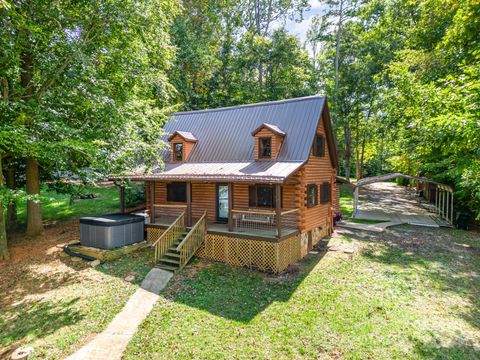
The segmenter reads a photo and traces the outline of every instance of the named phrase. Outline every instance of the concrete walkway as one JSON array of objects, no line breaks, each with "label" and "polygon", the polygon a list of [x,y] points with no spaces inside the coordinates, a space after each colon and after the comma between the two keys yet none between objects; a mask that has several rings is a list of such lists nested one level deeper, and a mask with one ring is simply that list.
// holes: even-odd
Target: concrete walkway
[{"label": "concrete walkway", "polygon": [[149,314],[158,299],[158,294],[167,284],[173,274],[167,271],[161,269],[153,268],[147,275],[143,281],[140,288],[132,295],[120,313],[116,316],[105,330],[96,336],[93,340],[71,356],[66,360],[112,360],[121,359],[124,351],[139,326]]},{"label": "concrete walkway", "polygon": [[403,224],[403,222],[388,221],[380,223],[375,224],[365,223],[356,223],[347,221],[343,221],[336,224],[337,228],[338,227],[357,230],[362,230],[374,232],[383,232],[388,227]]},{"label": "concrete walkway", "polygon": [[[439,225],[434,219],[434,214],[429,212],[418,203],[417,199],[412,192],[408,188],[389,182],[380,182],[365,186],[360,189],[358,210],[353,216],[355,219],[370,220],[377,220],[389,222],[393,224],[382,224],[386,227],[399,224],[407,224],[434,227],[439,227]],[[380,224],[373,224],[378,227]]]}]

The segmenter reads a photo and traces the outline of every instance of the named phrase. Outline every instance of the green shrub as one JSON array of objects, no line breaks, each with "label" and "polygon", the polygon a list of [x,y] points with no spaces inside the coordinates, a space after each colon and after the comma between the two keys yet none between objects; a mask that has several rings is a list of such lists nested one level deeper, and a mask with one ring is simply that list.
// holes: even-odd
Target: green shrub
[{"label": "green shrub", "polygon": [[125,205],[128,209],[128,207],[133,207],[146,202],[145,189],[145,185],[144,183],[138,184],[133,184],[131,183],[125,186]]}]

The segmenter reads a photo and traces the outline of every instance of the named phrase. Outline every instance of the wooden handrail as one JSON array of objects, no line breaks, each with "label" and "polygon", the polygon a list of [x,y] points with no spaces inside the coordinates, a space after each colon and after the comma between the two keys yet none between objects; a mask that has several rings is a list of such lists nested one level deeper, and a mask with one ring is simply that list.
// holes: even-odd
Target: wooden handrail
[{"label": "wooden handrail", "polygon": [[178,246],[177,245],[176,251],[180,251],[183,246],[188,240],[194,232],[200,225],[206,217],[207,216],[207,212],[205,211],[203,215],[191,229],[187,235]]},{"label": "wooden handrail", "polygon": [[203,242],[205,238],[207,230],[207,212],[205,211],[203,215],[197,222],[187,235],[177,247],[176,250],[180,254],[179,261],[179,271],[183,268],[194,255]]},{"label": "wooden handrail", "polygon": [[155,255],[154,258],[156,264],[162,256],[167,252],[170,247],[174,244],[176,240],[180,238],[181,234],[185,232],[185,210],[167,229],[166,231],[162,233],[159,237],[152,245]]},{"label": "wooden handrail", "polygon": [[232,212],[239,213],[257,214],[262,215],[274,215],[277,214],[273,211],[267,211],[269,210],[261,211],[243,210],[239,210],[233,209]]},{"label": "wooden handrail", "polygon": [[293,209],[281,212],[281,215],[285,215],[299,211],[299,209],[297,208],[295,209]]},{"label": "wooden handrail", "polygon": [[183,205],[167,204],[154,204],[155,207],[165,207],[176,208],[180,208],[182,209],[187,208],[187,205]]},{"label": "wooden handrail", "polygon": [[167,228],[165,232],[163,232],[160,236],[151,246],[152,247],[156,246],[158,242],[160,242],[166,235],[166,234],[170,232],[173,227],[177,225],[177,224],[185,214],[185,212],[182,212],[172,224]]},{"label": "wooden handrail", "polygon": [[[276,215],[276,213],[275,211],[263,210],[243,210],[233,209],[232,212],[239,213],[257,214],[260,215]],[[286,215],[300,210],[297,208],[294,209],[288,210],[281,212],[281,215]]]}]

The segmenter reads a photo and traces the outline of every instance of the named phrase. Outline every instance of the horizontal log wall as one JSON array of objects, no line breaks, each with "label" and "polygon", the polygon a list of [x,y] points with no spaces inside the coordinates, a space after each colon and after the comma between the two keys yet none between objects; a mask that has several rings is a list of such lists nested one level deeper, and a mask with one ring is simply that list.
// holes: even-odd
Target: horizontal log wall
[{"label": "horizontal log wall", "polygon": [[[216,183],[192,183],[192,219],[194,220],[198,219],[202,216],[204,211],[207,211],[208,217],[208,221],[212,222],[216,220]],[[186,202],[167,202],[167,183],[163,182],[155,181],[155,204],[160,205],[164,204],[169,205],[186,205]],[[150,187],[153,182],[148,182],[147,189],[147,209],[150,209]]]},{"label": "horizontal log wall", "polygon": [[[234,186],[233,209],[245,210],[252,209],[249,205],[249,186],[255,185],[255,183],[235,183]],[[296,196],[295,191],[296,189],[294,185],[284,185],[282,190],[283,196],[283,209],[286,210],[294,209],[296,206]],[[267,210],[266,208],[257,208],[263,210]],[[273,208],[268,210],[274,210],[274,206]]]},{"label": "horizontal log wall", "polygon": [[[336,189],[334,182],[336,171],[331,164],[329,150],[326,141],[325,130],[323,121],[320,121],[317,130],[317,134],[323,135],[325,139],[325,156],[319,157],[313,155],[313,141],[308,162],[292,177],[299,183],[295,185],[296,203],[296,207],[300,208],[299,225],[301,232],[305,232],[322,227],[331,227],[332,217],[333,198],[336,196]],[[307,207],[306,189],[308,184],[315,184],[318,188],[318,205],[310,208]],[[319,185],[325,182],[331,183],[332,198],[330,202],[326,204],[320,204],[320,190]]]},{"label": "horizontal log wall", "polygon": [[[216,183],[192,183],[192,218],[196,219],[200,218],[205,210],[208,212],[208,220],[212,222],[216,220]],[[255,183],[236,183],[233,187],[233,205],[234,209],[245,210],[252,209],[249,206],[249,194],[248,187]],[[283,185],[283,210],[289,210],[296,207],[298,194],[296,194],[298,185]],[[186,205],[186,203],[178,202],[167,202],[167,183],[155,181],[155,204],[160,205],[164,204],[171,205]],[[150,209],[150,187],[152,182],[147,182],[147,209]],[[258,208],[264,211],[265,208]]]}]

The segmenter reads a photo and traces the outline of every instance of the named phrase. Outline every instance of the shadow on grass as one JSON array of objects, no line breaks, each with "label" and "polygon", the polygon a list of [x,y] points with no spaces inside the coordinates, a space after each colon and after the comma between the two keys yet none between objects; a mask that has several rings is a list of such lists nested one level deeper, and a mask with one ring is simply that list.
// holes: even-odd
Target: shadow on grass
[{"label": "shadow on grass", "polygon": [[[32,261],[31,263],[23,264],[15,264],[22,269],[20,277],[10,276],[11,274],[7,271],[3,276],[2,283],[0,287],[3,291],[0,301],[0,310],[7,309],[23,299],[27,296],[44,294],[50,291],[74,284],[80,280],[80,276],[77,272],[71,273],[49,271],[45,272],[31,269],[30,266],[43,266],[44,262],[40,261]],[[76,264],[77,270],[81,270],[80,265]],[[48,262],[44,263],[50,266]]]},{"label": "shadow on grass", "polygon": [[148,247],[122,256],[122,257],[111,261],[105,262],[95,268],[97,270],[107,275],[117,277],[123,279],[129,275],[133,275],[135,279],[131,282],[140,286],[142,281],[150,270],[154,267],[154,254],[153,249]]},{"label": "shadow on grass", "polygon": [[68,301],[59,301],[55,302],[45,301],[26,301],[8,308],[0,312],[0,347],[9,346],[9,345],[25,338],[34,339],[43,338],[61,328],[65,326],[71,325],[81,320],[83,316],[79,311],[75,309],[75,304],[80,298],[75,298]]},{"label": "shadow on grass", "polygon": [[326,251],[322,251],[317,254],[310,254],[297,264],[291,266],[280,275],[267,274],[254,270],[233,267],[223,264],[204,260],[198,261],[174,277],[169,287],[162,294],[169,300],[209,312],[214,315],[243,323],[247,323],[274,302],[284,302],[288,301],[297,288],[316,265],[325,256]]},{"label": "shadow on grass", "polygon": [[458,230],[436,229],[426,229],[421,227],[399,226],[380,234],[370,234],[366,237],[361,234],[351,233],[349,237],[359,241],[375,242],[384,245],[380,247],[370,246],[363,250],[362,255],[370,260],[395,267],[401,267],[400,271],[392,269],[392,276],[401,276],[407,279],[420,277],[427,286],[428,290],[447,292],[453,293],[467,300],[471,305],[460,311],[459,316],[480,330],[480,289],[477,284],[480,277],[480,236]]},{"label": "shadow on grass", "polygon": [[480,353],[475,345],[470,341],[458,339],[456,343],[448,346],[442,346],[440,341],[437,339],[433,339],[435,340],[425,343],[415,339],[414,344],[414,352],[422,359],[442,360],[467,359],[480,359]]}]

